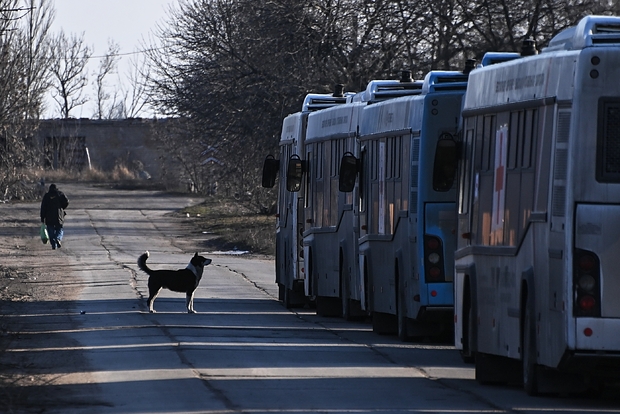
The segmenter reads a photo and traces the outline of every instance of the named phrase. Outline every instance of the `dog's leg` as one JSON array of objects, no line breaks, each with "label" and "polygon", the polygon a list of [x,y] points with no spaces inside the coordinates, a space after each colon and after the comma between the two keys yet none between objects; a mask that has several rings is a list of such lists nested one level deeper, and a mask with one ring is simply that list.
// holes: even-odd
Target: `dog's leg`
[{"label": "dog's leg", "polygon": [[187,293],[186,294],[186,305],[188,313],[196,313],[194,310],[193,306],[193,302],[194,292],[189,292]]},{"label": "dog's leg", "polygon": [[150,313],[154,313],[156,312],[153,307],[153,303],[157,296],[158,296],[160,289],[154,290],[149,289],[149,297],[147,301],[147,305]]}]

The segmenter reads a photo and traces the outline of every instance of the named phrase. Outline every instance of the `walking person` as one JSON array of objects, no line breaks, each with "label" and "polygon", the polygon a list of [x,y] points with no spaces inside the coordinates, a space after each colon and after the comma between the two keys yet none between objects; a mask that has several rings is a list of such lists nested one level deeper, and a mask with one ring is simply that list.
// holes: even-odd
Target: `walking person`
[{"label": "walking person", "polygon": [[49,191],[45,194],[42,201],[40,214],[41,218],[41,222],[46,224],[52,249],[60,248],[63,235],[63,230],[64,218],[66,214],[64,210],[68,207],[69,201],[63,192],[57,189],[56,184],[51,184],[49,187]]}]

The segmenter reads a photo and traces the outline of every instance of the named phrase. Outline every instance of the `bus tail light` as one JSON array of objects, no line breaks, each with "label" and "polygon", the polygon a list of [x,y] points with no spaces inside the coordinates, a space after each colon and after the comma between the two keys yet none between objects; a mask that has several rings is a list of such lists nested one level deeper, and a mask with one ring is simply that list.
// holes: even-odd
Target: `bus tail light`
[{"label": "bus tail light", "polygon": [[424,235],[424,252],[425,274],[425,279],[427,283],[436,282],[445,282],[444,260],[443,247],[442,241],[439,237],[428,235]]},{"label": "bus tail light", "polygon": [[574,305],[573,316],[582,316],[599,317],[601,314],[600,271],[600,261],[597,255],[592,252],[580,249],[575,249],[573,261],[573,273]]}]

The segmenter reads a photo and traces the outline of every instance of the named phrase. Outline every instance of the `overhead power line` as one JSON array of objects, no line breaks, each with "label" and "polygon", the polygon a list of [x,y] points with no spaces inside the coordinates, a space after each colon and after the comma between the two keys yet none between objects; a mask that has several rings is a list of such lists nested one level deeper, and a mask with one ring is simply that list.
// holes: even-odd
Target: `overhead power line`
[{"label": "overhead power line", "polygon": [[110,56],[115,57],[125,56],[132,55],[154,51],[160,50],[164,48],[158,47],[160,48],[152,48],[134,51],[135,52],[117,53],[105,55],[90,56],[89,59],[101,58],[110,57]]}]

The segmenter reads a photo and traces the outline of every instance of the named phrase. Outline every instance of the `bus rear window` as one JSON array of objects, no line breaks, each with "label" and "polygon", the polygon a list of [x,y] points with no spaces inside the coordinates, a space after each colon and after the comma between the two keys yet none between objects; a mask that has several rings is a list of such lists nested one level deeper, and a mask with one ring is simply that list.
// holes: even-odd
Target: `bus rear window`
[{"label": "bus rear window", "polygon": [[601,98],[599,102],[598,115],[597,152],[597,167],[596,179],[600,182],[613,182],[620,183],[620,99]]}]

